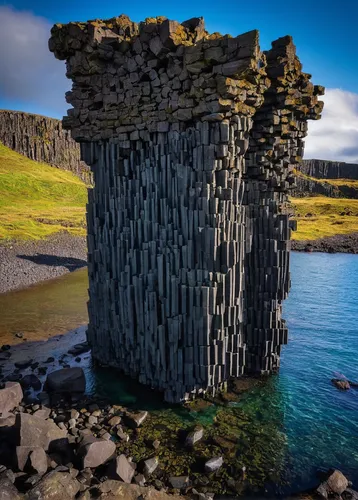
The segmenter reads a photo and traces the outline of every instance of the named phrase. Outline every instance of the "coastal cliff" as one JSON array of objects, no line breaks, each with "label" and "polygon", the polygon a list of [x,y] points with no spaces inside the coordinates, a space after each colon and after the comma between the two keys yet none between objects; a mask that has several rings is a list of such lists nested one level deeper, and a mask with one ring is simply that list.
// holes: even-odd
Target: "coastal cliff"
[{"label": "coastal cliff", "polygon": [[91,176],[89,168],[80,158],[80,146],[71,138],[71,134],[67,131],[63,129],[61,121],[56,119],[28,113],[8,110],[0,110],[0,141],[6,146],[30,159],[46,163],[64,170],[70,171],[87,183],[91,181]]},{"label": "coastal cliff", "polygon": [[302,164],[298,168],[303,174],[320,179],[358,179],[358,163],[349,163],[334,161],[314,159],[303,160]]}]

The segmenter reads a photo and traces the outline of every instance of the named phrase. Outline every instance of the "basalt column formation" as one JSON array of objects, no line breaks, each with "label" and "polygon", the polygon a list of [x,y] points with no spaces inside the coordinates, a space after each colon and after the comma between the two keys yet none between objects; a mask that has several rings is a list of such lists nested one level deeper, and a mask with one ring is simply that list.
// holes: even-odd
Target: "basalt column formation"
[{"label": "basalt column formation", "polygon": [[284,210],[288,190],[294,179],[292,171],[302,155],[308,120],[320,118],[322,87],[313,85],[308,74],[303,73],[290,36],[273,42],[271,51],[262,52],[259,47],[257,30],[235,37],[207,33],[201,18],[180,23],[162,18],[151,18],[137,24],[124,15],[105,21],[94,21],[53,26],[49,46],[56,57],[67,62],[67,76],[73,80],[73,87],[66,97],[72,106],[62,123],[81,144],[82,159],[92,167],[95,187],[89,191],[88,215],[89,317],[88,337],[94,358],[104,364],[117,367],[145,384],[163,391],[166,401],[179,402],[207,391],[211,393],[224,387],[228,378],[251,372],[268,373],[278,368],[281,345],[287,343],[287,330],[281,316],[281,305],[289,290],[289,252],[290,224]]}]

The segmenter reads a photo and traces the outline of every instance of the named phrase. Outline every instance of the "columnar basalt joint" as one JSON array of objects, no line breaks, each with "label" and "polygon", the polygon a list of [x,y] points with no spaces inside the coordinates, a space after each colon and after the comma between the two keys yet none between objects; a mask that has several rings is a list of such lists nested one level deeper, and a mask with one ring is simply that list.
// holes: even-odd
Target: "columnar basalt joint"
[{"label": "columnar basalt joint", "polygon": [[73,80],[73,87],[66,100],[73,105],[63,123],[81,145],[82,159],[92,166],[95,184],[88,197],[89,318],[88,336],[94,357],[102,363],[118,367],[146,384],[163,391],[166,401],[182,401],[203,392],[215,393],[228,379],[249,372],[268,373],[278,368],[281,345],[287,343],[287,330],[281,316],[281,307],[289,289],[289,221],[283,210],[293,179],[292,171],[302,155],[307,119],[319,119],[323,104],[318,99],[324,88],[310,84],[310,75],[303,73],[291,37],[285,37],[274,42],[270,51],[260,52],[257,30],[235,37],[206,33],[202,18],[179,23],[162,18],[147,19],[137,25],[124,15],[110,20],[54,26],[49,44],[56,57],[67,60],[67,76]]}]

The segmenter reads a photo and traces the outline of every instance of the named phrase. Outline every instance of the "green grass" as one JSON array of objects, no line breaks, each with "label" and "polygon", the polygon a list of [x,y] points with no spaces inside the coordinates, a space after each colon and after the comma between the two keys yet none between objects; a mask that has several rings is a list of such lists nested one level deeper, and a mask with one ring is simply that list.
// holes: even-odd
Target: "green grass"
[{"label": "green grass", "polygon": [[358,199],[330,198],[322,196],[312,196],[314,197],[296,198],[291,198],[291,202],[293,206],[298,227],[297,231],[292,231],[292,239],[297,240],[313,240],[324,237],[339,234],[349,234],[354,232],[358,232]]},{"label": "green grass", "polygon": [[72,173],[31,160],[11,150],[0,143],[0,241],[27,240],[36,240],[41,239],[63,230],[75,235],[85,235],[85,215],[87,196],[87,189],[84,183]]}]

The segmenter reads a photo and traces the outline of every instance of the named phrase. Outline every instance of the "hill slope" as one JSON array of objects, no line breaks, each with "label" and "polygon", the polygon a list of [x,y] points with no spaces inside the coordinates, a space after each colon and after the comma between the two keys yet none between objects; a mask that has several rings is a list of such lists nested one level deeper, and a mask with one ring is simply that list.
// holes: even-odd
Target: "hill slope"
[{"label": "hill slope", "polygon": [[75,235],[85,235],[85,210],[87,198],[87,189],[84,183],[72,173],[31,160],[17,153],[0,143],[0,241],[40,239],[63,230]]}]

